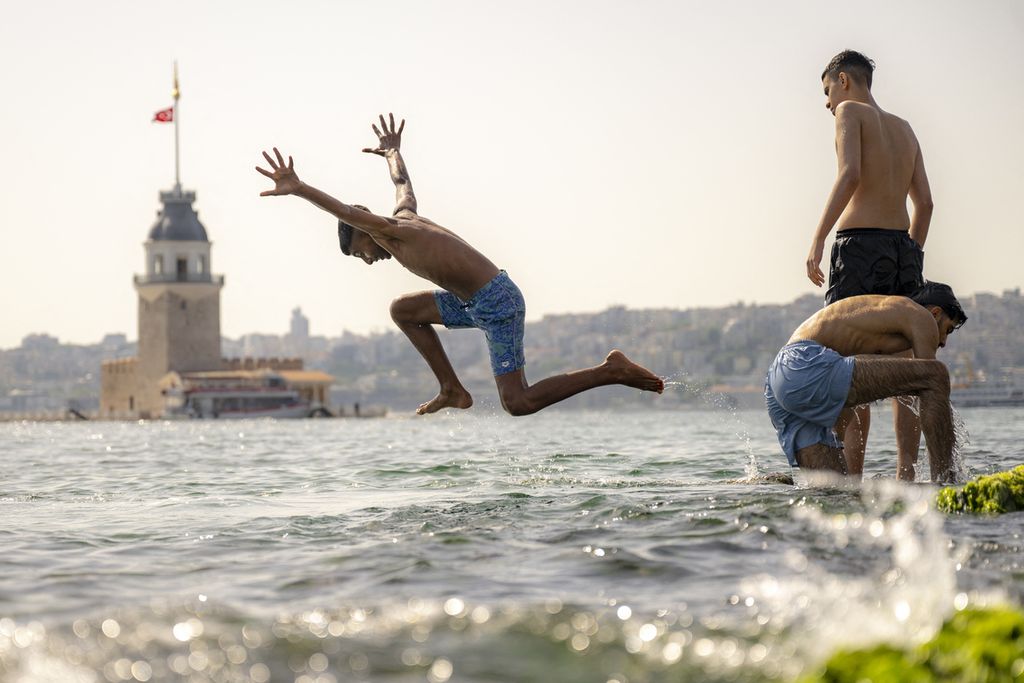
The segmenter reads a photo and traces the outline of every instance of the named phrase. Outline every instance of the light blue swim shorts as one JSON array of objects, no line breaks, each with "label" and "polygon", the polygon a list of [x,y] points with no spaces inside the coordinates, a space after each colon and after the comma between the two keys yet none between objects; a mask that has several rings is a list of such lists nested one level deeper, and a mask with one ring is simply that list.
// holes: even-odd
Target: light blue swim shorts
[{"label": "light blue swim shorts", "polygon": [[525,366],[524,346],[525,318],[525,302],[521,292],[503,269],[467,301],[463,301],[447,290],[435,290],[434,295],[445,328],[477,328],[484,331],[488,345],[493,374],[497,376],[518,370]]},{"label": "light blue swim shorts", "polygon": [[795,455],[799,449],[818,443],[834,447],[843,447],[832,429],[845,405],[852,380],[854,358],[844,356],[814,341],[805,340],[788,344],[782,348],[769,368],[766,376],[765,395],[769,416],[777,432],[780,445],[791,466],[798,466]]}]

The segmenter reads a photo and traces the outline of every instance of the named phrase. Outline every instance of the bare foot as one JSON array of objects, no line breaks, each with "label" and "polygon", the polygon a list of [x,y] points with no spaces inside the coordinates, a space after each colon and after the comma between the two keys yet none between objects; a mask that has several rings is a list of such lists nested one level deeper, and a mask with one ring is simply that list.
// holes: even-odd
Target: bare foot
[{"label": "bare foot", "polygon": [[449,407],[463,409],[469,408],[473,404],[473,400],[470,394],[464,389],[460,387],[459,389],[447,390],[440,391],[437,396],[430,401],[422,404],[417,408],[416,413],[421,415],[436,412],[443,408]]},{"label": "bare foot", "polygon": [[636,388],[641,390],[662,393],[664,389],[664,381],[647,369],[631,361],[620,350],[614,350],[609,353],[604,362],[604,366],[612,372],[617,383]]}]

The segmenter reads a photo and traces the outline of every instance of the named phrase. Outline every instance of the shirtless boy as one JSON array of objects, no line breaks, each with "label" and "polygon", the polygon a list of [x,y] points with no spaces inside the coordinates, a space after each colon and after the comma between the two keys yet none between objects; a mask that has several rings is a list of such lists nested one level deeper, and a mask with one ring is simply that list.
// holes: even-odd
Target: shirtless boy
[{"label": "shirtless boy", "polygon": [[[839,172],[814,235],[806,264],[808,278],[819,287],[825,282],[820,266],[826,237],[835,225],[839,227],[831,253],[829,284],[825,298],[826,306],[847,297],[869,294],[910,295],[923,284],[923,250],[934,208],[919,144],[908,122],[880,108],[870,92],[874,63],[860,53],[847,50],[835,56],[821,75],[827,107],[836,118],[836,144]],[[904,474],[912,477],[920,440],[920,422],[909,407],[893,400],[899,467]],[[847,460],[851,473],[861,473],[870,422],[869,406],[863,406],[844,420],[849,424],[844,436]],[[914,205],[913,217],[907,215],[907,196]]]},{"label": "shirtless boy", "polygon": [[[911,297],[875,295],[863,295],[847,298],[825,307],[801,324],[775,358],[767,373],[765,391],[768,412],[790,465],[812,470],[827,470],[860,478],[861,473],[850,468],[835,432],[842,433],[841,412],[854,406],[893,396],[908,395],[920,397],[920,420],[928,447],[932,482],[950,481],[955,475],[952,459],[954,436],[949,398],[950,384],[947,367],[935,359],[936,349],[944,346],[949,333],[966,323],[966,316],[948,285],[928,282]],[[890,356],[908,350],[913,352],[913,358]],[[911,479],[903,469],[897,468],[897,478]]]},{"label": "shirtless boy", "polygon": [[275,147],[276,160],[264,152],[270,171],[257,167],[257,171],[275,181],[274,189],[262,192],[261,196],[294,194],[338,217],[342,251],[369,264],[393,257],[411,272],[439,286],[440,290],[403,295],[391,303],[391,316],[427,362],[441,386],[436,397],[418,407],[417,414],[431,413],[447,407],[469,408],[473,398],[458,379],[432,325],[444,325],[449,328],[479,328],[485,332],[492,368],[503,408],[512,415],[528,415],[578,393],[598,386],[620,384],[661,394],[665,383],[650,371],[629,360],[621,351],[612,350],[600,365],[551,377],[530,386],[524,374],[525,361],[523,348],[525,305],[521,292],[506,273],[453,232],[417,214],[417,201],[399,148],[405,120],[396,129],[393,115],[389,115],[390,125],[380,116],[381,129],[372,126],[379,140],[378,148],[362,150],[385,157],[396,189],[396,204],[392,217],[376,215],[357,205],[348,205],[299,180],[290,156],[287,163]]}]

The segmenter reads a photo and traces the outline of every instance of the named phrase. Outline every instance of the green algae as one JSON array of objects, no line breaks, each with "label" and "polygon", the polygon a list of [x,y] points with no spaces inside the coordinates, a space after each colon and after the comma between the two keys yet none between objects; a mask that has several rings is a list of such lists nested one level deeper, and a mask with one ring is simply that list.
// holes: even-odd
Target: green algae
[{"label": "green algae", "polygon": [[886,645],[861,650],[836,652],[825,664],[823,668],[802,679],[802,683],[821,680],[830,683],[885,683],[889,682],[912,683],[929,683],[941,681],[983,681],[987,682],[1024,681],[1024,613],[1015,608],[966,609],[953,615],[934,638],[912,650],[902,650]]},{"label": "green algae", "polygon": [[964,485],[962,488],[946,487],[939,491],[936,502],[939,510],[954,513],[999,514],[1024,510],[1024,465],[1020,465],[1011,470],[978,477]]}]

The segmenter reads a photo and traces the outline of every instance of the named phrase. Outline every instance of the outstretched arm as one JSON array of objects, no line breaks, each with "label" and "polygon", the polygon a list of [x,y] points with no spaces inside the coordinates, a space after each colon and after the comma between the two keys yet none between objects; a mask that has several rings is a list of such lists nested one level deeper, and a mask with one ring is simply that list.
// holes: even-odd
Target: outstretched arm
[{"label": "outstretched arm", "polygon": [[300,181],[294,170],[292,157],[286,165],[283,158],[277,148],[273,148],[276,160],[264,151],[263,155],[271,167],[271,171],[256,167],[258,172],[274,181],[275,185],[274,189],[261,192],[260,196],[294,195],[303,198],[354,227],[365,232],[373,237],[393,238],[394,221],[348,205],[315,188]]},{"label": "outstretched arm", "polygon": [[806,262],[807,276],[817,287],[825,283],[825,277],[820,267],[823,254],[825,240],[853,196],[860,181],[861,163],[861,124],[851,109],[841,105],[836,110],[836,143],[839,171],[822,216],[816,229],[809,254]]},{"label": "outstretched arm", "polygon": [[405,122],[403,118],[396,131],[393,113],[389,113],[390,126],[386,123],[383,114],[379,116],[381,129],[372,123],[373,132],[377,135],[379,143],[377,148],[363,148],[363,152],[375,154],[382,156],[387,160],[391,177],[396,187],[396,204],[393,215],[397,215],[401,212],[406,211],[416,214],[417,210],[417,202],[412,187],[409,175],[400,152],[401,137]]}]

